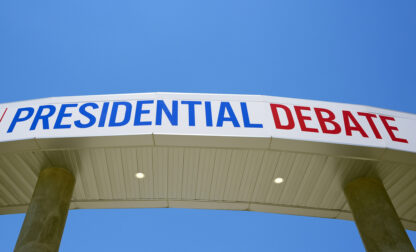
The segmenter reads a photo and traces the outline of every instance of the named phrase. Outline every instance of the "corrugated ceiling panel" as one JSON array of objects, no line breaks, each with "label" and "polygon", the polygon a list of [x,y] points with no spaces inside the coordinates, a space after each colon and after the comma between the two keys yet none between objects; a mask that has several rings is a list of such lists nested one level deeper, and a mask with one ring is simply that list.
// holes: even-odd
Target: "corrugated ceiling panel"
[{"label": "corrugated ceiling panel", "polygon": [[[281,204],[287,205],[291,205],[299,192],[301,188],[300,186],[302,181],[305,177],[306,172],[311,162],[312,155],[304,154],[297,154],[291,167],[289,171],[286,171],[286,173],[289,172],[288,176],[283,176],[286,180],[285,185],[280,196],[280,197],[276,203]],[[276,175],[276,177],[278,176],[280,175]]]},{"label": "corrugated ceiling panel", "polygon": [[[50,164],[45,154],[40,152],[23,152],[18,154],[0,155],[0,198],[3,205],[15,205],[26,204],[28,203],[33,192],[34,186],[35,186],[40,167],[48,167]],[[24,184],[15,184],[21,182]],[[15,190],[16,187],[19,190]]]},{"label": "corrugated ceiling panel", "polygon": [[5,202],[6,203],[2,206],[11,206],[28,203],[27,200],[25,203],[24,197],[18,195],[17,196],[18,192],[14,191],[14,188],[7,185],[5,181],[6,180],[7,182],[7,178],[3,177],[3,173],[0,168],[0,188],[1,198],[3,202]]},{"label": "corrugated ceiling panel", "polygon": [[[350,171],[350,169],[353,163],[341,159],[337,164],[337,166],[333,167],[332,172],[333,175],[326,185],[326,189],[323,193],[322,197],[320,197],[319,208],[324,208],[335,209],[337,208],[333,208],[336,200],[343,195],[342,188],[342,178],[346,176]],[[338,206],[342,207],[343,205]]]},{"label": "corrugated ceiling panel", "polygon": [[[8,168],[7,172],[11,179],[17,182],[22,191],[30,198],[33,192],[33,188],[34,188],[37,180],[37,176],[30,167],[30,165],[23,161],[23,159],[18,155],[14,154],[7,157],[0,157],[0,165],[4,165]],[[28,155],[28,153],[24,155]]]},{"label": "corrugated ceiling panel", "polygon": [[139,199],[140,197],[140,188],[139,184],[140,182],[141,181],[136,178],[135,174],[139,172],[138,170],[137,161],[138,163],[137,154],[137,149],[135,148],[122,148],[121,151],[122,164],[124,176],[124,180],[126,193],[126,198],[129,199]]},{"label": "corrugated ceiling panel", "polygon": [[168,176],[168,199],[182,199],[182,181],[183,171],[184,159],[183,161],[184,156],[184,152],[183,148],[169,148],[168,153],[168,172],[167,170]]},{"label": "corrugated ceiling panel", "polygon": [[[415,219],[416,221],[416,204],[413,204],[413,208],[412,206],[406,214],[405,214],[404,218],[408,220],[414,220],[412,221],[416,222]],[[414,199],[413,197],[412,199]]]},{"label": "corrugated ceiling panel", "polygon": [[[66,167],[74,172],[77,180],[73,200],[81,205],[90,202],[99,202],[103,206],[112,201],[125,202],[129,201],[132,206],[141,202],[160,200],[166,202],[160,206],[169,206],[168,199],[180,205],[190,201],[197,204],[221,204],[221,202],[245,202],[246,206],[237,209],[250,209],[249,203],[257,203],[271,207],[287,207],[299,210],[298,214],[302,213],[302,208],[322,210],[334,210],[330,216],[338,216],[337,209],[349,211],[342,187],[345,182],[357,177],[377,175],[381,178],[401,218],[412,220],[416,220],[416,167],[388,162],[375,162],[301,153],[258,150],[218,148],[140,147],[125,148],[105,148],[59,151],[37,152],[25,152],[9,155],[0,155],[0,207],[24,206],[29,203],[40,168],[52,165]],[[283,177],[286,181],[282,184],[273,184],[275,177]],[[135,174],[142,171],[145,175],[145,179],[136,179]]]},{"label": "corrugated ceiling panel", "polygon": [[315,182],[316,187],[315,185],[313,188],[309,198],[306,205],[310,207],[319,208],[320,208],[324,197],[334,178],[336,173],[336,168],[340,159],[338,158],[332,157],[328,157],[320,173],[318,178]]},{"label": "corrugated ceiling panel", "polygon": [[264,155],[261,167],[256,184],[251,202],[266,202],[267,194],[269,190],[271,182],[273,181],[273,177],[275,170],[277,164],[281,154],[280,152],[270,151],[266,151]]},{"label": "corrugated ceiling panel", "polygon": [[409,196],[408,189],[413,189],[411,188],[415,186],[416,176],[416,170],[414,169],[408,169],[408,172],[402,177],[393,185],[388,189],[388,193],[390,196],[394,205],[397,207],[400,207],[400,203],[406,201],[404,200],[408,200]]},{"label": "corrugated ceiling panel", "polygon": [[406,171],[406,169],[402,168],[399,167],[399,164],[389,163],[378,163],[377,166],[377,173],[380,178],[383,182],[384,188],[389,189]]},{"label": "corrugated ceiling panel", "polygon": [[210,195],[209,199],[212,200],[220,201],[224,199],[224,195],[227,178],[232,155],[232,150],[226,149],[221,149],[216,152],[215,159],[212,182],[210,190]]},{"label": "corrugated ceiling panel", "polygon": [[196,189],[198,177],[198,169],[200,154],[200,149],[192,148],[185,148],[184,153],[184,159],[183,176],[182,195],[182,199],[192,200],[196,198]]},{"label": "corrugated ceiling panel", "polygon": [[96,182],[95,174],[93,170],[93,167],[91,159],[90,152],[86,150],[79,150],[81,151],[77,151],[77,155],[80,161],[79,162],[78,173],[83,186],[85,196],[85,200],[97,200],[99,199],[99,195]]},{"label": "corrugated ceiling panel", "polygon": [[153,176],[154,190],[154,197],[157,199],[166,199],[167,197],[167,180],[168,176],[167,172],[168,164],[168,148],[166,147],[155,147],[153,150],[153,172],[154,178]]},{"label": "corrugated ceiling panel", "polygon": [[299,188],[294,199],[292,203],[295,205],[306,206],[307,202],[311,195],[314,189],[317,185],[316,183],[322,171],[327,160],[326,156],[317,155],[313,155],[308,165],[302,180],[298,186]]},{"label": "corrugated ceiling panel", "polygon": [[209,199],[209,197],[211,186],[213,173],[213,169],[215,161],[215,154],[217,150],[215,149],[201,149],[200,152],[198,168],[198,172],[196,192],[196,199],[207,200]]},{"label": "corrugated ceiling panel", "polygon": [[139,190],[140,198],[148,199],[152,199],[154,196],[154,184],[153,161],[153,149],[150,147],[143,147],[137,149],[137,172],[142,172],[145,174],[146,178],[138,181],[140,192]]},{"label": "corrugated ceiling panel", "polygon": [[[411,215],[414,213],[409,212],[415,205],[415,201],[411,199],[416,199],[416,169],[408,168],[411,172],[407,174],[408,180],[404,181],[403,180],[403,185],[400,190],[394,197],[393,204],[395,205],[397,213],[400,215],[405,216]],[[395,193],[392,191],[390,191],[391,195]]]},{"label": "corrugated ceiling panel", "polygon": [[15,167],[11,166],[10,161],[9,163],[3,155],[0,159],[0,183],[5,187],[7,192],[9,192],[9,198],[12,199],[15,204],[24,204],[29,202],[33,191],[30,191],[30,185],[23,178],[19,173],[23,169],[20,167]]},{"label": "corrugated ceiling panel", "polygon": [[[279,204],[281,196],[285,190],[285,187],[291,187],[291,182],[290,174],[294,167],[293,167],[297,159],[301,162],[300,156],[294,153],[282,152],[279,157],[278,162],[275,168],[273,175],[269,177],[267,181],[264,182],[269,186],[267,194],[266,203]],[[274,178],[279,177],[285,178],[285,182],[281,184],[277,184],[273,183]],[[294,191],[286,190],[287,197],[294,197],[295,193]]]},{"label": "corrugated ceiling panel", "polygon": [[224,200],[229,201],[236,201],[241,183],[242,178],[247,161],[249,150],[233,150],[232,157],[226,183],[224,194]]},{"label": "corrugated ceiling panel", "polygon": [[403,216],[404,219],[414,219],[414,218],[416,214],[416,189],[413,185],[411,192],[409,192],[410,195],[405,200],[405,201],[398,205],[396,208],[397,211],[400,216]]},{"label": "corrugated ceiling panel", "polygon": [[246,202],[250,201],[253,194],[255,185],[261,168],[262,162],[265,152],[266,151],[251,150],[248,154],[247,161],[245,164],[244,172],[242,176],[241,185],[239,189],[237,197],[237,201]]},{"label": "corrugated ceiling panel", "polygon": [[119,148],[107,148],[105,150],[108,172],[109,172],[112,194],[114,199],[126,199],[126,192],[124,180],[124,171],[122,165],[122,161],[121,152]]},{"label": "corrugated ceiling panel", "polygon": [[109,200],[113,198],[112,193],[112,188],[110,180],[110,177],[107,166],[106,155],[105,150],[101,148],[97,148],[99,149],[93,149],[89,150],[91,157],[92,165],[96,179],[99,196],[100,200],[101,199]]},{"label": "corrugated ceiling panel", "polygon": [[24,168],[24,174],[22,174],[31,186],[32,187],[36,184],[39,171],[39,169],[34,166],[39,165],[39,164],[36,159],[32,153],[33,152],[28,152],[21,155],[16,154],[10,155],[9,156],[9,160],[13,165],[15,167],[20,167]]},{"label": "corrugated ceiling panel", "polygon": [[405,182],[412,173],[412,169],[407,169],[407,167],[403,165],[399,165],[395,167],[396,168],[390,170],[390,174],[382,182],[386,181],[385,187],[390,197],[395,197],[403,187],[403,182]]}]

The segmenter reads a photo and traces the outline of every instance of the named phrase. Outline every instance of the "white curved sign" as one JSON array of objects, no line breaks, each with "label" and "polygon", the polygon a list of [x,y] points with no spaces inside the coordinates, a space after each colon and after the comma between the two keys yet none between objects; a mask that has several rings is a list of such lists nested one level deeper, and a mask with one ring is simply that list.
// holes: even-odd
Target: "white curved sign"
[{"label": "white curved sign", "polygon": [[164,93],[145,93],[141,94],[109,95],[50,98],[10,103],[0,104],[0,142],[5,142],[28,139],[42,139],[108,136],[157,135],[180,135],[259,138],[274,139],[281,139],[380,148],[384,148],[416,153],[416,115],[365,106],[296,99],[264,96]]}]

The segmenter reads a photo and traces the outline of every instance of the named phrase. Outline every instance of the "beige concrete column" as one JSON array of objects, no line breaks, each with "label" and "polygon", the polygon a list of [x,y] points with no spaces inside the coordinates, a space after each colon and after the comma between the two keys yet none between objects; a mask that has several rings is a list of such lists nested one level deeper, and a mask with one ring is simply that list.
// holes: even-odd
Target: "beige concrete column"
[{"label": "beige concrete column", "polygon": [[66,220],[75,182],[74,176],[70,171],[63,168],[50,167],[42,170],[39,175],[37,183],[28,209],[15,248],[15,252],[54,252],[58,251]]},{"label": "beige concrete column", "polygon": [[355,221],[366,249],[368,252],[379,251],[398,251],[402,252],[411,251],[415,251],[387,193],[381,181],[375,178],[359,178],[350,182],[345,186],[344,191],[350,207],[352,211]]}]

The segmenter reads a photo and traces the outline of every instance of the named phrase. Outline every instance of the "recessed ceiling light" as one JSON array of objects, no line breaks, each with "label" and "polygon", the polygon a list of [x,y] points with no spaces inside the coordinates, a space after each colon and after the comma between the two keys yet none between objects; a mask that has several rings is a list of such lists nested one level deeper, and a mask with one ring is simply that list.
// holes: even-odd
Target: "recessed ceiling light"
[{"label": "recessed ceiling light", "polygon": [[280,177],[278,177],[274,179],[274,183],[279,184],[284,182],[284,179]]},{"label": "recessed ceiling light", "polygon": [[141,172],[139,172],[135,174],[136,178],[141,179],[143,179],[145,176],[145,174]]}]

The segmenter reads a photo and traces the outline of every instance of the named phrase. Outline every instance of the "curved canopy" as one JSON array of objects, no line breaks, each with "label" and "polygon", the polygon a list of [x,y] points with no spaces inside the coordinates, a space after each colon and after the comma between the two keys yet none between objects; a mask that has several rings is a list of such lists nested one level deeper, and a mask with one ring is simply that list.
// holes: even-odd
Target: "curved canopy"
[{"label": "curved canopy", "polygon": [[[365,106],[285,98],[264,96],[161,93],[131,94],[51,98],[0,104],[0,214],[24,212],[29,203],[40,169],[49,166],[63,166],[73,171],[77,180],[70,208],[134,208],[175,207],[258,211],[342,219],[352,219],[343,191],[343,184],[359,176],[377,176],[382,180],[405,227],[416,230],[416,126],[416,115]],[[274,183],[275,178],[283,178],[283,183]],[[138,179],[135,175],[140,171],[145,177]]]}]

